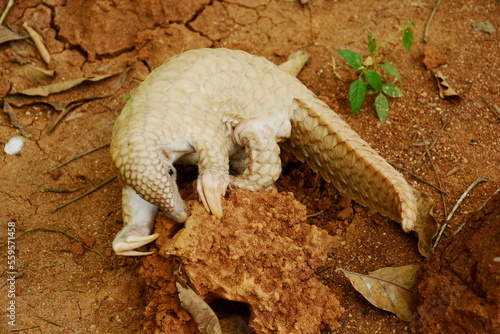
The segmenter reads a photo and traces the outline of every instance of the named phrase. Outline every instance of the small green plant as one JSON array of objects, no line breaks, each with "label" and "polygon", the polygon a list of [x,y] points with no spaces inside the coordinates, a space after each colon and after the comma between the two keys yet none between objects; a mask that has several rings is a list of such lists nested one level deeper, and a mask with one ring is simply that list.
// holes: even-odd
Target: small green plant
[{"label": "small green plant", "polygon": [[413,43],[413,32],[411,28],[416,26],[413,22],[409,21],[379,46],[369,29],[366,29],[368,40],[368,50],[369,54],[365,59],[359,54],[350,50],[337,50],[341,57],[352,67],[357,71],[360,72],[358,78],[350,84],[349,95],[350,106],[353,114],[357,113],[361,107],[367,94],[378,94],[374,103],[378,118],[382,124],[386,121],[389,113],[389,102],[387,97],[402,97],[402,92],[394,83],[388,82],[384,83],[380,74],[380,68],[388,74],[395,77],[399,82],[403,81],[396,67],[386,60],[384,64],[380,64],[377,62],[381,51],[387,43],[397,36],[401,34],[402,43],[405,49],[409,51]]}]

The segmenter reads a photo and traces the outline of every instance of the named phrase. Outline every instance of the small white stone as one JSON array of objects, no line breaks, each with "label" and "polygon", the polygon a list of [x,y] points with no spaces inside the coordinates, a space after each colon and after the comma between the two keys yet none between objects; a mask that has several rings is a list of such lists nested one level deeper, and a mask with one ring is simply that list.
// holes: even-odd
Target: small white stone
[{"label": "small white stone", "polygon": [[24,145],[24,138],[20,136],[19,136],[11,138],[7,143],[6,143],[4,148],[4,152],[9,155],[14,155],[20,152],[22,149]]}]

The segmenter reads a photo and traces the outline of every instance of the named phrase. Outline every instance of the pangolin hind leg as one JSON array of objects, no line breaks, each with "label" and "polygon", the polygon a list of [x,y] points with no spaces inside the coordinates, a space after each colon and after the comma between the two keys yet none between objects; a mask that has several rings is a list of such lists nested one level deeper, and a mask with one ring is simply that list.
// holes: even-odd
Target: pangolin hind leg
[{"label": "pangolin hind leg", "polygon": [[246,168],[242,174],[232,178],[229,186],[231,189],[246,188],[255,191],[268,188],[279,178],[281,171],[280,148],[276,141],[274,132],[269,128],[265,126],[258,126],[252,121],[247,121],[238,125],[234,131],[235,139],[240,145],[244,146],[246,155],[245,164]]},{"label": "pangolin hind leg", "polygon": [[140,252],[135,249],[147,244],[158,238],[159,234],[151,234],[153,230],[155,221],[158,211],[158,207],[142,199],[131,187],[127,186],[122,189],[123,205],[123,217],[124,227],[116,236],[113,242],[113,248],[117,255],[138,256],[151,254],[153,252]]}]

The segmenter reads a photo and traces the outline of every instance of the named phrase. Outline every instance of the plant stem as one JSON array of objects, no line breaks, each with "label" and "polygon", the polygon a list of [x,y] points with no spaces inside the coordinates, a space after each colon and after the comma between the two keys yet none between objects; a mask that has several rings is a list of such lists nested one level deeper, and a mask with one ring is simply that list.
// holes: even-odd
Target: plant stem
[{"label": "plant stem", "polygon": [[[372,56],[373,61],[373,65],[375,69],[378,66],[376,61],[380,52],[385,46],[385,45],[393,39],[399,34],[407,28],[410,23],[411,22],[407,22],[396,32],[383,42],[375,51],[375,53],[373,57]],[[366,69],[367,68],[365,68],[362,73],[363,74]]]}]

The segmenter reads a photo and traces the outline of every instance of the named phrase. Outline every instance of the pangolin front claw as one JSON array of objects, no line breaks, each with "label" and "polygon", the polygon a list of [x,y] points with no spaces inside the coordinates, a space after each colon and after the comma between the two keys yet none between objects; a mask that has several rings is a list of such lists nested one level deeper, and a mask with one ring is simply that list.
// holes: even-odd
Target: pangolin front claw
[{"label": "pangolin front claw", "polygon": [[155,234],[145,236],[141,235],[131,234],[127,236],[123,237],[118,236],[113,242],[113,249],[117,255],[130,256],[143,256],[152,254],[154,252],[141,252],[134,250],[155,240],[159,237],[159,233],[153,233]]},{"label": "pangolin front claw", "polygon": [[218,218],[222,218],[222,207],[221,198],[225,193],[227,187],[227,183],[222,181],[217,177],[211,173],[205,173],[200,176],[197,183],[197,187],[198,193],[203,204],[206,210],[211,213]]}]

